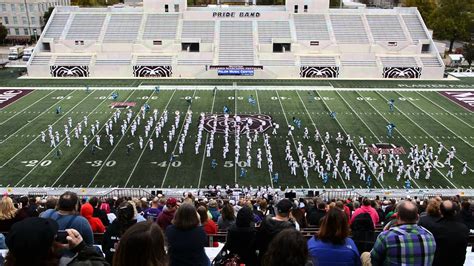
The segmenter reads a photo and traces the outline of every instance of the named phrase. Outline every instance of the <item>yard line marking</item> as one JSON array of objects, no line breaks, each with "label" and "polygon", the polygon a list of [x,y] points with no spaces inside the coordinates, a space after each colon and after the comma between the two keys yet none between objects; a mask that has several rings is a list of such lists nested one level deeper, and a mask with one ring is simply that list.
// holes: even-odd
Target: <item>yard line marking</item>
[{"label": "yard line marking", "polygon": [[[38,163],[26,174],[19,180],[15,186],[17,186],[28,176],[45,160],[56,148],[53,148],[41,159],[39,163]],[[93,111],[88,114],[87,117],[89,117],[93,112],[95,110],[104,103],[107,99],[107,98],[105,99],[93,109]],[[66,136],[63,137],[61,141],[57,144],[57,148],[66,138]],[[69,136],[77,129],[75,128],[67,135]],[[89,94],[90,95],[95,92],[95,91]],[[81,120],[81,124],[83,120]],[[87,98],[86,96],[84,99]]]},{"label": "yard line marking", "polygon": [[[119,145],[118,145],[127,134],[126,133],[128,132],[132,125],[132,122],[127,126],[127,129],[125,130],[125,134],[122,136],[120,138],[109,154],[103,162],[103,163],[99,168],[95,175],[94,175],[92,179],[87,186],[89,188],[95,180],[110,158],[115,150]],[[155,92],[154,89],[151,94],[147,99],[144,104],[148,102],[151,98]],[[133,121],[140,115],[140,108],[139,110],[131,121]]]},{"label": "yard line marking", "polygon": [[[38,138],[40,137],[39,133],[38,136],[32,140],[25,146],[19,151],[15,154],[8,160],[3,164],[0,167],[1,168],[2,168],[15,158],[28,147]],[[58,122],[65,116],[80,104],[88,97],[86,97],[83,99],[69,110],[69,111],[65,113],[52,124],[51,124],[52,126],[56,124]],[[43,114],[41,114],[29,122],[30,123]],[[10,135],[9,137],[2,141],[2,143],[8,139],[14,135]]]},{"label": "yard line marking", "polygon": [[[280,106],[283,112],[284,117],[286,121],[286,126],[290,125],[290,124],[287,118],[286,113],[282,104],[279,94],[277,90],[275,90],[275,91],[277,95],[278,100],[280,104]],[[292,134],[291,136],[294,146],[296,152],[297,150],[297,148],[296,143]],[[309,189],[310,188],[311,188],[308,178],[305,178]],[[346,187],[347,189],[347,186]]]},{"label": "yard line marking", "polygon": [[[156,123],[159,121],[153,121],[155,122],[155,126],[154,126],[149,138],[148,138],[144,147],[132,170],[124,186],[122,187],[126,188],[128,184],[142,157],[149,144],[150,140],[152,139],[154,134],[156,130]],[[176,92],[176,88],[169,99],[169,100],[163,110],[167,110],[168,107]],[[162,114],[160,117],[162,117],[163,113]]]},{"label": "yard line marking", "polygon": [[[260,104],[259,102],[258,91],[259,90],[255,89],[257,104],[258,109],[259,113],[260,115],[261,113]],[[270,171],[267,171],[269,175],[271,187],[273,188],[274,187],[272,175]],[[268,164],[268,159],[267,162]],[[271,154],[271,151],[270,152]]]},{"label": "yard line marking", "polygon": [[[189,116],[188,112],[191,110],[191,103],[188,107],[188,108],[183,119],[183,123],[182,123],[180,131],[176,138],[176,140],[174,148],[171,154],[171,156],[174,156],[174,154],[179,143],[181,135],[185,125],[187,116]],[[169,162],[161,185],[161,188],[163,188],[165,181],[171,165],[171,162]],[[197,90],[195,89],[193,94],[192,96],[193,100],[196,93]]]},{"label": "yard line marking", "polygon": [[[423,95],[419,92],[415,92],[430,102],[434,105],[435,105],[442,109],[450,115],[454,117],[466,125],[471,128],[474,128],[474,126],[473,126],[461,119],[456,115],[458,113],[454,113],[454,114],[447,110],[443,107],[438,104],[427,97]],[[427,113],[426,111],[425,113]],[[461,113],[460,114],[461,116]]]},{"label": "yard line marking", "polygon": [[[43,97],[33,103],[29,105],[25,108],[19,112],[18,111],[15,115],[11,116],[6,120],[1,123],[0,124],[1,125],[5,124],[7,122],[11,119],[15,117],[21,113],[25,111],[37,103],[41,101],[45,98],[49,96],[51,94],[57,91],[58,90],[53,90],[55,91],[52,91]],[[28,113],[31,113],[29,110]]]},{"label": "yard line marking", "polygon": [[[44,112],[42,113],[31,120],[30,120],[24,125],[16,131],[14,133],[10,134],[10,136],[3,140],[2,143],[4,142],[17,133],[25,127],[29,125],[30,123],[34,121],[40,117],[47,112]],[[71,94],[75,92],[74,90],[65,97],[56,102],[52,105],[46,109],[44,110],[48,110],[56,105],[60,102],[64,100]]]},{"label": "yard line marking", "polygon": [[[395,107],[396,109],[406,117],[414,124],[428,135],[429,135],[426,131],[417,124],[410,118],[403,113],[398,107]],[[457,186],[453,183],[437,168],[435,168],[438,172],[443,177],[456,189],[457,189]],[[386,101],[389,101],[384,96],[376,91],[375,91],[378,95]],[[378,112],[378,110],[373,107],[370,103],[371,102],[367,101],[372,108]],[[405,138],[411,146],[415,146],[406,138]],[[400,134],[400,135],[404,136],[403,135],[397,128],[395,128]],[[387,122],[389,121],[383,117]],[[434,141],[434,138],[433,139]],[[416,185],[416,182],[415,183]]]},{"label": "yard line marking", "polygon": [[[207,132],[206,137],[205,144],[204,146],[202,159],[200,171],[199,177],[198,184],[197,188],[199,189],[200,187],[202,176],[204,164],[206,151],[206,147],[208,143],[209,135],[211,133]],[[211,108],[211,114],[212,116],[213,112],[217,90],[216,91],[214,94]]]},{"label": "yard line marking", "polygon": [[[443,126],[446,129],[456,136],[464,142],[469,146],[472,148],[474,148],[474,146],[468,142],[463,139],[464,138],[459,137],[459,135],[454,132],[442,123],[436,119],[432,116],[428,114],[427,115],[429,116],[439,124]],[[415,106],[418,109],[424,112],[423,110],[416,105],[409,101],[411,105]],[[397,92],[395,92],[399,95],[403,97],[403,95]],[[398,110],[401,112],[399,108]]]},{"label": "yard line marking", "polygon": [[[380,181],[378,179],[376,173],[373,172],[367,161],[366,161],[358,148],[353,142],[352,144],[355,150],[357,150],[358,153],[360,157],[365,163],[369,170],[374,175],[374,179],[379,183],[383,190],[384,188],[384,187]],[[378,142],[381,142],[379,138],[372,130],[366,123],[357,113],[356,115],[360,121],[361,120],[363,123],[372,134]],[[349,103],[343,97],[340,93],[336,91],[337,94],[352,111],[355,112],[355,111]],[[347,133],[342,126],[342,124],[338,121],[337,117],[336,120],[340,126],[343,130],[347,137]],[[370,138],[372,137],[371,135]]]},{"label": "yard line marking", "polygon": [[[79,157],[82,153],[89,145],[91,143],[94,141],[94,138],[91,138],[89,142],[88,141],[87,146],[83,147],[83,148],[71,162],[61,174],[53,183],[51,186],[52,188],[60,179],[67,171]],[[130,94],[124,101],[124,102],[128,101],[133,94],[138,90],[134,89]],[[105,127],[105,123],[104,123],[97,133],[101,132],[104,127]],[[113,117],[113,115],[109,118],[110,119],[114,118]],[[108,120],[108,119],[106,120],[107,122]]]}]

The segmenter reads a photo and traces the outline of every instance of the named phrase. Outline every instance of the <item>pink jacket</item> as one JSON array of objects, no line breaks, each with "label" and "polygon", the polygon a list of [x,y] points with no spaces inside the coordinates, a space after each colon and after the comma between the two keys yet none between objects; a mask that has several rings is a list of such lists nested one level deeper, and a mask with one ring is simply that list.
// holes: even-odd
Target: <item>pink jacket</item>
[{"label": "pink jacket", "polygon": [[360,214],[363,213],[368,212],[371,217],[375,227],[379,221],[379,217],[377,211],[373,208],[370,206],[361,206],[360,208],[356,209],[352,216],[351,220],[350,220],[352,225],[353,222],[355,217]]}]

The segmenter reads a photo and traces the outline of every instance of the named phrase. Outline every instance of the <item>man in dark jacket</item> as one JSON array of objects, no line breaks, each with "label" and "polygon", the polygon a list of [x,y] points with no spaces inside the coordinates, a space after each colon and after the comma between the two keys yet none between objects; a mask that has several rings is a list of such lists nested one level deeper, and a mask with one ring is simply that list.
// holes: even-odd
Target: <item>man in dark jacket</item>
[{"label": "man in dark jacket", "polygon": [[257,232],[257,248],[259,251],[259,259],[261,260],[266,252],[269,245],[271,241],[277,234],[285,229],[291,228],[295,228],[294,223],[290,219],[289,215],[293,207],[293,203],[287,199],[282,199],[277,203],[276,208],[276,216],[272,217],[268,215],[262,222]]},{"label": "man in dark jacket", "polygon": [[465,224],[457,220],[456,216],[459,209],[456,203],[449,200],[447,200],[441,203],[440,209],[442,217],[436,223],[430,224],[427,228],[434,236],[436,243],[436,250],[433,262],[433,266],[441,265],[460,266],[464,264],[469,234],[469,230]]},{"label": "man in dark jacket", "polygon": [[326,203],[322,201],[321,201],[316,204],[318,205],[314,207],[309,210],[307,216],[307,220],[309,225],[319,227],[320,223],[320,221],[326,214]]},{"label": "man in dark jacket", "polygon": [[108,226],[110,223],[108,218],[106,212],[100,209],[100,204],[101,204],[100,200],[96,197],[92,197],[89,201],[89,202],[93,207],[93,217],[95,217],[99,218],[104,226]]},{"label": "man in dark jacket", "polygon": [[157,219],[157,222],[160,227],[164,230],[171,224],[177,209],[177,200],[174,198],[168,198],[166,202],[166,207],[159,215]]}]

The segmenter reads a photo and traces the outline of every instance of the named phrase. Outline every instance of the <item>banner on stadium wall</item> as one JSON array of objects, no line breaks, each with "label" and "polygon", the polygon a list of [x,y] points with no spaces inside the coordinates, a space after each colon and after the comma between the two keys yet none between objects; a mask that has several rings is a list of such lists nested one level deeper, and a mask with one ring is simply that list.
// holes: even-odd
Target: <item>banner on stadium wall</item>
[{"label": "banner on stadium wall", "polygon": [[254,70],[252,69],[219,69],[217,70],[218,76],[254,76]]}]

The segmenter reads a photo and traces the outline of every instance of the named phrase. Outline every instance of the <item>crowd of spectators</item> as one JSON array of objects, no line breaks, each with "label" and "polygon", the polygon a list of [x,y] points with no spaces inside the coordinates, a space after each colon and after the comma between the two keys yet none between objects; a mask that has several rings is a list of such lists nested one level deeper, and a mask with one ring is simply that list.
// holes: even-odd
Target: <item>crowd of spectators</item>
[{"label": "crowd of spectators", "polygon": [[[67,192],[58,197],[20,197],[4,195],[0,202],[0,249],[9,249],[3,265],[171,265],[223,265],[231,262],[237,265],[289,266],[334,265],[464,265],[470,231],[474,229],[473,207],[469,200],[456,197],[443,200],[439,197],[428,199],[407,198],[403,199],[355,198],[325,200],[321,198],[279,199],[261,196],[237,198],[213,197],[196,197],[189,193],[180,198],[158,196],[151,198],[79,198],[74,192]],[[205,247],[223,247],[213,262],[207,258]],[[218,243],[220,235],[225,235],[224,245]],[[102,236],[98,244],[97,239],[98,234]]]}]

